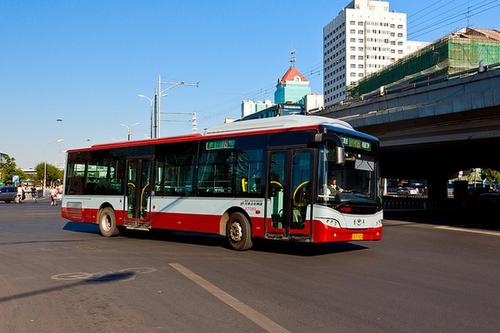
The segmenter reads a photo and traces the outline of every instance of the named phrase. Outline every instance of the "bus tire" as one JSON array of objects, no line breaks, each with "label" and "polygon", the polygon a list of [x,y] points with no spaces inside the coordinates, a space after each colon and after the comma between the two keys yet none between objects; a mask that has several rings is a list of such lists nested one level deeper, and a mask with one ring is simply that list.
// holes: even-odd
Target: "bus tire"
[{"label": "bus tire", "polygon": [[251,230],[251,226],[249,220],[243,213],[239,212],[235,212],[231,214],[227,223],[226,233],[229,245],[232,249],[242,251],[250,249],[252,246]]},{"label": "bus tire", "polygon": [[105,207],[100,210],[98,215],[98,219],[99,229],[102,236],[106,237],[110,237],[117,236],[119,233],[116,223],[116,219],[114,211],[111,207]]}]

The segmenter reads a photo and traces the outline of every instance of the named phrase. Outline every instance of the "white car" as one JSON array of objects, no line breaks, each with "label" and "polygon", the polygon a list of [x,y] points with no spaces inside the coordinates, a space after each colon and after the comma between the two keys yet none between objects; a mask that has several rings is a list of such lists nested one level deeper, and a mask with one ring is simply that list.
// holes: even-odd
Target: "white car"
[{"label": "white car", "polygon": [[418,195],[419,193],[417,189],[410,187],[401,187],[397,190],[396,194],[400,196]]}]

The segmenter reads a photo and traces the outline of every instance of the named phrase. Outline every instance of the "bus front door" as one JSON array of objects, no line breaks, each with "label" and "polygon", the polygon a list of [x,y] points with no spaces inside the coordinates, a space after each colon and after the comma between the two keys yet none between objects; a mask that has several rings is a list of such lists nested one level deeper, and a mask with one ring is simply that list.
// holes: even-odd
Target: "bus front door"
[{"label": "bus front door", "polygon": [[132,159],[127,161],[127,189],[124,202],[126,212],[124,218],[124,225],[131,227],[149,227],[150,221],[151,174],[152,168],[152,160],[148,159]]},{"label": "bus front door", "polygon": [[266,237],[271,238],[291,238],[293,237],[306,238],[311,236],[312,229],[311,216],[311,204],[313,183],[314,151],[311,149],[286,149],[288,150],[270,151],[268,158],[268,178],[266,199],[267,203],[266,216]]}]

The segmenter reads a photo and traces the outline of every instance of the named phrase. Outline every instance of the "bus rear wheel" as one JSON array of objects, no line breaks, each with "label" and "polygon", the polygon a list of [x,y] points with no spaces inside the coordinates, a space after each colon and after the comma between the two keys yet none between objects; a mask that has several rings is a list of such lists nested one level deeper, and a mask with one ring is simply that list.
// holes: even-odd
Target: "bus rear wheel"
[{"label": "bus rear wheel", "polygon": [[231,214],[227,223],[226,233],[228,240],[229,244],[232,249],[242,251],[250,249],[252,247],[251,230],[251,226],[249,220],[243,213],[235,212]]},{"label": "bus rear wheel", "polygon": [[98,218],[99,229],[102,236],[107,237],[117,236],[119,233],[116,223],[116,219],[115,214],[113,209],[109,207],[105,207],[99,211]]}]

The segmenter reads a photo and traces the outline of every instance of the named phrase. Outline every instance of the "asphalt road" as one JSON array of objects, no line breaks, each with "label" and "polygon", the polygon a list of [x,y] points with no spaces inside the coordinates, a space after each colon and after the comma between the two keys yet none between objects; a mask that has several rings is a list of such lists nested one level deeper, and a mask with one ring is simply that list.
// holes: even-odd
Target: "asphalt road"
[{"label": "asphalt road", "polygon": [[97,226],[67,222],[60,217],[59,208],[42,201],[38,203],[12,204],[0,203],[0,332],[324,332],[500,332],[500,232],[453,228],[400,221],[387,221],[383,240],[379,242],[337,244],[320,246],[267,242],[258,242],[251,251],[238,252],[225,248],[223,238],[175,233],[134,233],[110,239],[99,236]]}]

